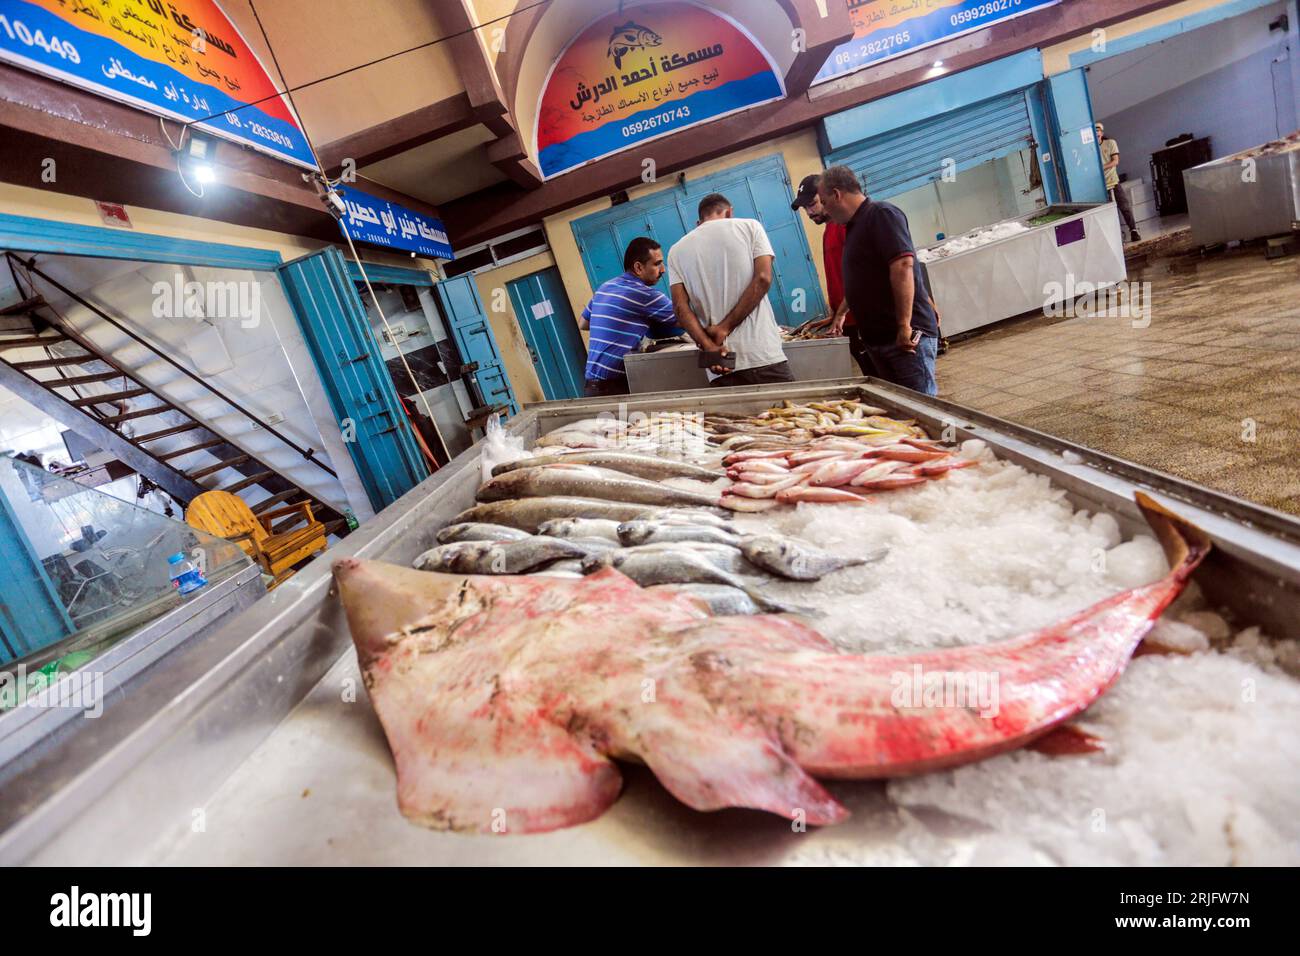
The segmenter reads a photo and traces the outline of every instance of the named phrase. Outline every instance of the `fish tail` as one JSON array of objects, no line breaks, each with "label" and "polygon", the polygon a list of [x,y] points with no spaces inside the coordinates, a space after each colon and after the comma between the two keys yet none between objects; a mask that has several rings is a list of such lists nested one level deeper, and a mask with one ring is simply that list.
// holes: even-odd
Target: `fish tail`
[{"label": "fish tail", "polygon": [[1170,510],[1145,493],[1139,491],[1135,493],[1136,503],[1161,544],[1171,568],[1171,575],[1180,582],[1185,581],[1211,550],[1212,543],[1208,534],[1194,524]]}]

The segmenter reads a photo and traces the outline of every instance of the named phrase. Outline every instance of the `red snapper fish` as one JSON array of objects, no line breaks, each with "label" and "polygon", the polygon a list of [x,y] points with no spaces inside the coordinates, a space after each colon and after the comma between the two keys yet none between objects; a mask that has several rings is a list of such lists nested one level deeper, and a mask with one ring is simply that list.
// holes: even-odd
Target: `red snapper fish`
[{"label": "red snapper fish", "polygon": [[413,822],[440,829],[514,834],[554,830],[595,819],[616,800],[622,787],[618,759],[642,760],[676,798],[696,810],[750,807],[819,826],[841,822],[849,813],[814,778],[884,779],[958,766],[1028,745],[1086,709],[1121,675],[1131,655],[1210,549],[1207,535],[1141,494],[1137,502],[1163,545],[1172,570],[1159,581],[1114,595],[1056,624],[1000,643],[893,656],[845,655],[803,622],[786,616],[711,617],[702,601],[670,588],[643,589],[611,567],[583,579],[439,574],[352,559],[336,562],[334,572],[369,693],[396,761],[398,807]]}]

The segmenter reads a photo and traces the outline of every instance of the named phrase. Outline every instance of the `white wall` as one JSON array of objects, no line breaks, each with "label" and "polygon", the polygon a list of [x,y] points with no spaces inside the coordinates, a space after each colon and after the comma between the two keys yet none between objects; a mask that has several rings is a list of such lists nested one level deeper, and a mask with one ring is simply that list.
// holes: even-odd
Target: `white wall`
[{"label": "white wall", "polygon": [[939,233],[951,237],[979,227],[1032,212],[1044,204],[1042,187],[1029,188],[1029,150],[1024,150],[959,173],[954,182],[937,182],[887,198],[907,215],[914,244],[919,248],[935,243]]},{"label": "white wall", "polygon": [[[1288,49],[1288,36],[1280,31],[1269,32],[1268,24],[1286,12],[1290,4],[1277,3],[1094,63],[1087,70],[1094,115],[1106,124],[1106,133],[1120,145],[1120,172],[1129,178],[1149,180],[1149,156],[1169,140],[1185,132],[1210,137],[1213,157],[1226,156],[1293,131],[1298,125],[1293,61],[1297,51]],[[1294,43],[1296,26],[1292,12],[1290,43]]]}]

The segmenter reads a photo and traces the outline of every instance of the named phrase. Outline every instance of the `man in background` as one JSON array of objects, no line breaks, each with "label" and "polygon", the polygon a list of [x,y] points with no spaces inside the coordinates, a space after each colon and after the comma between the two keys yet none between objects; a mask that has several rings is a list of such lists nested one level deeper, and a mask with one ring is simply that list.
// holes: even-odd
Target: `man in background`
[{"label": "man in background", "polygon": [[1096,121],[1095,130],[1103,166],[1105,185],[1111,200],[1116,203],[1124,225],[1129,232],[1131,242],[1141,241],[1141,237],[1137,229],[1131,204],[1127,191],[1120,186],[1118,168],[1120,157],[1119,148],[1115,139],[1104,136],[1104,124]]},{"label": "man in background", "polygon": [[605,282],[599,287],[582,313],[579,326],[590,331],[584,389],[586,397],[628,394],[629,388],[624,362],[625,355],[637,347],[643,337],[664,338],[683,334],[683,330],[675,325],[673,305],[664,293],[655,288],[664,271],[664,259],[660,244],[648,237],[637,237],[628,244],[624,257],[625,272]]},{"label": "man in background", "polygon": [[793,381],[767,291],[771,287],[774,253],[768,237],[759,221],[734,217],[731,203],[722,194],[712,193],[699,202],[697,226],[670,249],[668,257],[670,292],[678,322],[703,351],[731,351],[735,356],[735,371],[716,365],[708,372],[712,386],[746,385]]},{"label": "man in background", "polygon": [[820,175],[812,174],[802,180],[791,209],[803,209],[811,222],[823,226],[823,256],[827,287],[828,304],[832,311],[828,330],[832,336],[847,334],[851,353],[864,375],[876,375],[875,371],[865,353],[843,291],[843,271],[842,260],[845,235],[845,226],[830,219],[821,203],[818,193]]},{"label": "man in background", "polygon": [[822,206],[831,219],[846,226],[843,266],[846,301],[854,316],[866,352],[879,377],[925,394],[937,395],[934,367],[938,341],[938,323],[920,271],[905,214],[891,203],[869,200],[853,172],[845,166],[834,166],[822,173],[818,189]]}]

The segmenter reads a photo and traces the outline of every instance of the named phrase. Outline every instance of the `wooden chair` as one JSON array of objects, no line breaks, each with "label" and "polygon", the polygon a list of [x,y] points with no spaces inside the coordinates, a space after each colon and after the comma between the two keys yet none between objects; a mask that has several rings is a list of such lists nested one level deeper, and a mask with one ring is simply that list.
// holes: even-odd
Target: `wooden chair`
[{"label": "wooden chair", "polygon": [[[294,574],[294,565],[327,548],[325,526],[314,519],[309,502],[278,508],[256,516],[247,503],[232,493],[215,490],[202,493],[192,500],[186,512],[186,521],[191,527],[236,543],[274,579],[269,588],[273,588]],[[301,513],[307,524],[278,534],[271,533],[272,520]]]}]

